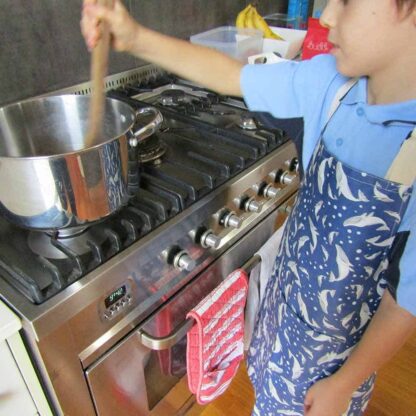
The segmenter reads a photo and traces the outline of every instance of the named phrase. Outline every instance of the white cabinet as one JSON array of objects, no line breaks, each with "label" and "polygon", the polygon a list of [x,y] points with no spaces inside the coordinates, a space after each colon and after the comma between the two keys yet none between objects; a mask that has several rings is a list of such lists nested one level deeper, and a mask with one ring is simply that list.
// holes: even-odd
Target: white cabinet
[{"label": "white cabinet", "polygon": [[0,411],[0,416],[23,415],[27,416],[36,415],[46,416],[52,414],[49,407],[39,382],[19,333],[21,326],[20,320],[4,303],[0,301]]}]

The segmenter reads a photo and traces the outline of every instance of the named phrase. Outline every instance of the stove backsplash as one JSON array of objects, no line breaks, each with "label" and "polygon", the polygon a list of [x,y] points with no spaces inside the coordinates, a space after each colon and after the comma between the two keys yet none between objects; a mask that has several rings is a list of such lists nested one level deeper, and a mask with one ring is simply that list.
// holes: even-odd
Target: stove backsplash
[{"label": "stove backsplash", "polygon": [[[0,69],[0,105],[13,102],[69,87],[89,80],[89,69],[90,57],[85,47],[79,28],[79,23],[82,0],[72,0],[68,2],[48,0],[3,0],[0,12],[0,26],[2,30],[2,41],[0,45],[1,64]],[[232,24],[237,13],[248,2],[243,0],[144,0],[123,1],[134,16],[144,24],[162,32],[186,39],[191,35],[215,27],[227,24]],[[127,55],[111,53],[109,74],[114,74],[141,66],[144,62]],[[263,0],[258,8],[262,14],[285,11],[288,0]]]}]

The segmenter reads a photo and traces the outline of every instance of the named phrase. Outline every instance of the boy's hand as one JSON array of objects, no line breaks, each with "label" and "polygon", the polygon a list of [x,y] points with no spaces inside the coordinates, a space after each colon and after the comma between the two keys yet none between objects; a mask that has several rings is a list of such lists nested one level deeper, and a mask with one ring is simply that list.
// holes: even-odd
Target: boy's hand
[{"label": "boy's hand", "polygon": [[113,9],[96,4],[96,0],[84,0],[83,5],[82,16],[80,24],[82,33],[88,48],[91,50],[95,47],[100,37],[99,21],[107,21],[111,35],[112,47],[116,50],[122,52],[132,52],[136,41],[139,29],[139,25],[129,14],[119,0],[115,0]]},{"label": "boy's hand", "polygon": [[335,376],[329,376],[329,377],[318,381],[310,387],[305,397],[304,404],[304,416],[342,416],[347,410],[351,399],[352,393],[344,388],[337,380]]}]

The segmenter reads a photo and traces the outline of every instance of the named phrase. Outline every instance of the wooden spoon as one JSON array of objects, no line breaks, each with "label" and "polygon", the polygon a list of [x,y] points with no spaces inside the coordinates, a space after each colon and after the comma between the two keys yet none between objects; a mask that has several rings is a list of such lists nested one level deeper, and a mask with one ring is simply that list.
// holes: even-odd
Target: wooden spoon
[{"label": "wooden spoon", "polygon": [[[100,25],[101,37],[92,52],[91,65],[91,77],[92,93],[90,102],[88,130],[85,139],[85,148],[88,148],[94,145],[102,133],[102,128],[105,105],[105,90],[104,79],[107,74],[109,50],[110,48],[110,35],[109,26],[107,22],[101,20]],[[109,7],[113,7],[113,0],[97,0],[97,3]]]}]

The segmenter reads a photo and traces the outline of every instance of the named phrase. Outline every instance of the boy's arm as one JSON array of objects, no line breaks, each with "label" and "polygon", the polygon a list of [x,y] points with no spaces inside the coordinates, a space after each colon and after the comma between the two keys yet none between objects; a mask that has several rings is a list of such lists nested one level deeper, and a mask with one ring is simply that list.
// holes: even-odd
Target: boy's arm
[{"label": "boy's arm", "polygon": [[223,94],[237,96],[241,96],[240,79],[240,74],[243,64],[218,51],[165,35],[139,25],[129,14],[119,0],[115,1],[114,9],[110,9],[96,4],[96,0],[84,0],[84,4],[81,22],[81,29],[87,44],[90,49],[96,45],[100,35],[99,26],[99,21],[107,21],[112,38],[112,45],[116,51],[127,52],[147,61],[155,64],[186,79],[190,80]]},{"label": "boy's arm", "polygon": [[305,400],[305,416],[331,416],[341,414],[345,411],[351,398],[353,392],[371,375],[394,356],[396,352],[400,349],[416,328],[416,317],[400,307],[386,289],[379,307],[360,341],[342,367],[333,375],[314,384],[307,393]]},{"label": "boy's arm", "polygon": [[146,28],[142,27],[139,40],[135,44],[134,54],[147,61],[152,62],[184,78],[195,82],[208,88],[225,95],[241,96],[240,79],[240,73],[243,65],[238,61],[214,49],[192,44],[190,42],[167,36]]}]

